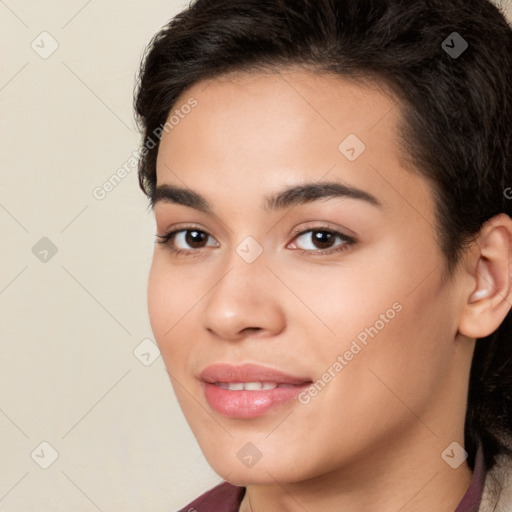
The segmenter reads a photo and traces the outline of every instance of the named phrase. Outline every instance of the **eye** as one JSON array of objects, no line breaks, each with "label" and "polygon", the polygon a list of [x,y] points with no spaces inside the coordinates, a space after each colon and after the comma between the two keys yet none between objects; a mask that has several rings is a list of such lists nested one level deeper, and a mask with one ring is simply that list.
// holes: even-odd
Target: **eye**
[{"label": "eye", "polygon": [[346,249],[355,243],[354,239],[334,230],[326,228],[317,228],[301,231],[294,239],[294,244],[302,254],[329,254],[335,252],[341,251]]},{"label": "eye", "polygon": [[193,231],[188,229],[175,232],[174,242],[175,246],[179,249],[187,249],[191,248],[196,249],[204,247],[202,246],[215,245],[213,244],[208,244],[208,238],[211,238],[206,232],[194,229]]},{"label": "eye", "polygon": [[[184,253],[189,254],[208,246],[218,246],[218,244],[206,231],[191,227],[186,229],[175,230],[163,235],[157,235],[155,236],[161,240],[157,240],[157,243],[168,245],[172,251],[178,254]],[[213,243],[209,243],[210,238]]]}]

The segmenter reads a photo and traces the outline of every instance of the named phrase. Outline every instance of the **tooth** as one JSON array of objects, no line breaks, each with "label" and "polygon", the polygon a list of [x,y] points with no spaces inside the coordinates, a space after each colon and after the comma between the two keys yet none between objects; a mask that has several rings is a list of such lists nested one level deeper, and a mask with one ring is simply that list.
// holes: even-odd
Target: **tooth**
[{"label": "tooth", "polygon": [[244,383],[244,389],[247,390],[261,390],[262,388],[262,383],[260,382],[246,382],[248,383]]},{"label": "tooth", "polygon": [[243,390],[257,391],[258,390],[269,390],[274,389],[278,387],[294,387],[293,385],[285,384],[279,384],[271,382],[261,382],[257,381],[259,382],[231,383],[217,382],[214,384],[223,389],[227,389],[232,391]]}]

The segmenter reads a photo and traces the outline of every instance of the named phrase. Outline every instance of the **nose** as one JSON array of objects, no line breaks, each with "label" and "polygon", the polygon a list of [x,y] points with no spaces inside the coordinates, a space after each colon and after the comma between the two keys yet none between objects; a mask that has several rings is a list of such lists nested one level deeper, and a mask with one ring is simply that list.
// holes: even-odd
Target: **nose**
[{"label": "nose", "polygon": [[266,267],[266,259],[263,254],[255,261],[247,263],[233,250],[233,254],[225,268],[225,272],[204,299],[201,313],[203,326],[213,335],[228,341],[240,341],[248,335],[257,333],[261,337],[273,336],[280,333],[285,327],[285,316],[283,308],[283,304],[280,300],[278,281],[272,272]]}]

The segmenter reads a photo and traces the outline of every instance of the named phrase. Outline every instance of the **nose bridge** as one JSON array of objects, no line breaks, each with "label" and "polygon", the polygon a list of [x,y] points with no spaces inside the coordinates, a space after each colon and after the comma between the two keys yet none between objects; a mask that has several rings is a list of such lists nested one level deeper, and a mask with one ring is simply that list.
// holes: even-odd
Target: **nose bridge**
[{"label": "nose bridge", "polygon": [[246,236],[233,250],[223,266],[222,276],[213,287],[205,301],[203,311],[203,320],[205,327],[223,337],[228,338],[236,337],[240,331],[249,327],[272,331],[281,330],[284,317],[279,300],[272,285],[273,276],[266,266],[268,261],[262,245],[252,236]]},{"label": "nose bridge", "polygon": [[268,302],[266,297],[267,293],[268,281],[271,276],[266,266],[267,259],[262,246],[253,236],[246,236],[240,243],[233,248],[230,255],[225,262],[225,271],[222,278],[211,292],[219,296],[227,303],[233,302],[241,306],[247,303],[255,306],[260,302]]}]

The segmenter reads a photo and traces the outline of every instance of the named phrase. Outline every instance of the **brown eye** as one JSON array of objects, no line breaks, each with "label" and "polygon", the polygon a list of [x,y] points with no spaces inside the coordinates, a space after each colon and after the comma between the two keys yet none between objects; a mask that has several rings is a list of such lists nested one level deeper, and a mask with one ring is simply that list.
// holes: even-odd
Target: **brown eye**
[{"label": "brown eye", "polygon": [[176,230],[164,235],[156,235],[156,237],[160,239],[158,243],[167,245],[171,249],[176,252],[183,251],[189,251],[198,250],[208,246],[218,246],[218,244],[207,232],[200,230],[190,227],[192,228],[186,229]]},{"label": "brown eye", "polygon": [[183,232],[186,233],[184,239],[185,243],[189,245],[192,248],[198,248],[203,247],[203,243],[208,240],[208,236],[205,232],[196,230],[187,230]]},{"label": "brown eye", "polygon": [[312,241],[317,248],[322,249],[330,248],[335,240],[335,236],[331,232],[325,231],[313,231]]},{"label": "brown eye", "polygon": [[[309,251],[321,251],[335,247],[347,245],[353,242],[350,238],[345,236],[340,233],[324,229],[312,229],[301,232],[296,238],[296,242],[295,243],[299,249]],[[340,242],[336,243],[338,239]]]}]

